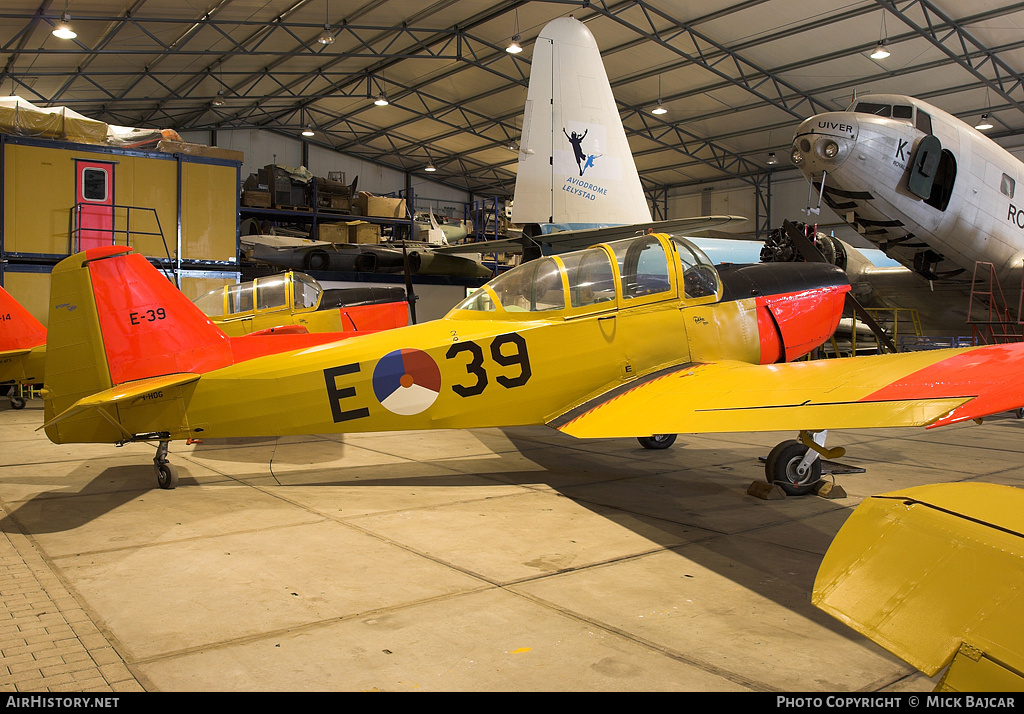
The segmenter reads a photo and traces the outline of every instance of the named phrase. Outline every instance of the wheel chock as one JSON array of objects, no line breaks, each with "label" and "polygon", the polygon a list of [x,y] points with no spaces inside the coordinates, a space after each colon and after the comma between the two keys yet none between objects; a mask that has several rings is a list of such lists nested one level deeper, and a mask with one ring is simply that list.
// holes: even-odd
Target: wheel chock
[{"label": "wheel chock", "polygon": [[777,484],[769,482],[765,480],[756,480],[751,483],[747,490],[747,494],[765,500],[781,500],[786,498],[786,494]]},{"label": "wheel chock", "polygon": [[814,493],[821,498],[830,499],[835,499],[846,498],[847,494],[841,486],[833,482],[823,480],[814,488]]}]

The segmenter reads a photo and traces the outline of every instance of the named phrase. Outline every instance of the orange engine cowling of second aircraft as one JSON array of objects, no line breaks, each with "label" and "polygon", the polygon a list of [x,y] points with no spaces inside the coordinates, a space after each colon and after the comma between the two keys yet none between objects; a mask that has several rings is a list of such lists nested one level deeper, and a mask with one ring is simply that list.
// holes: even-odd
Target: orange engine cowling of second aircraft
[{"label": "orange engine cowling of second aircraft", "polygon": [[851,289],[844,272],[836,266],[822,263],[785,263],[719,267],[725,291],[723,300],[751,298],[755,299],[762,364],[791,361],[806,355],[829,338],[834,332],[841,320],[846,293]]}]

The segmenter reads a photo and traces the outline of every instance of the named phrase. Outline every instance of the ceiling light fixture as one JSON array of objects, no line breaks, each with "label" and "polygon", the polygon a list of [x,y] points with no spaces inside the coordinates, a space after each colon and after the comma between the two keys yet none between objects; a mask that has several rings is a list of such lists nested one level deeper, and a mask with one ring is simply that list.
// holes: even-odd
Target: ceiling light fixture
[{"label": "ceiling light fixture", "polygon": [[873,59],[883,59],[891,55],[886,48],[887,44],[887,32],[885,24],[885,10],[883,9],[882,13],[880,33],[880,39],[876,46],[875,50],[871,53],[870,57]]},{"label": "ceiling light fixture", "polygon": [[385,92],[381,91],[377,98],[374,102],[375,105],[380,106],[387,106],[389,103]]},{"label": "ceiling light fixture", "polygon": [[57,28],[52,31],[53,35],[61,39],[74,39],[78,34],[71,28],[69,24],[71,17],[66,10],[61,17],[61,23]]},{"label": "ceiling light fixture", "polygon": [[218,90],[217,95],[212,101],[212,105],[218,107],[224,105],[224,90]]},{"label": "ceiling light fixture", "polygon": [[990,122],[988,113],[983,113],[979,122],[979,123],[975,125],[975,128],[979,130],[987,130],[993,128],[994,125]]},{"label": "ceiling light fixture", "polygon": [[775,165],[778,163],[775,152],[772,151],[768,153],[767,165]]},{"label": "ceiling light fixture", "polygon": [[432,162],[426,166],[424,170],[427,172],[432,172],[436,171],[436,169],[432,163]]},{"label": "ceiling light fixture", "polygon": [[315,135],[315,133],[311,126],[307,124],[301,133],[303,136],[310,137]]},{"label": "ceiling light fixture", "polygon": [[518,8],[515,12],[514,29],[510,44],[506,48],[506,52],[513,54],[521,53],[523,49],[520,43],[521,37],[519,32],[518,17]]},{"label": "ceiling light fixture", "polygon": [[659,115],[667,113],[667,109],[663,106],[661,96],[661,75],[659,75],[658,90],[658,100],[657,104],[655,108],[651,110],[651,114]]},{"label": "ceiling light fixture", "polygon": [[330,28],[329,9],[329,0],[326,3],[326,12],[324,28],[318,37],[316,41],[325,46],[329,46],[335,42],[335,38]]}]

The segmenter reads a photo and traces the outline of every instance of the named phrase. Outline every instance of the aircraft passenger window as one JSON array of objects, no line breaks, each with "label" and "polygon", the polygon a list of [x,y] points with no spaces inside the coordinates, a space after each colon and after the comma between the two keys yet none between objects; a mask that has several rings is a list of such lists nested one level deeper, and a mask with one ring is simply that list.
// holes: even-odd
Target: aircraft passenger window
[{"label": "aircraft passenger window", "polygon": [[286,304],[286,282],[283,276],[276,276],[258,280],[256,284],[257,304],[259,310],[284,307]]},{"label": "aircraft passenger window", "polygon": [[668,291],[671,287],[671,281],[669,277],[667,258],[661,245],[657,238],[652,236],[645,239],[630,239],[611,243],[619,265],[623,297],[629,299]]},{"label": "aircraft passenger window", "polygon": [[902,119],[911,119],[913,116],[913,107],[905,105],[894,105],[892,109],[892,114],[893,118]]},{"label": "aircraft passenger window", "polygon": [[872,114],[877,116],[890,117],[892,109],[891,105],[865,102],[861,102],[856,105],[854,111],[858,113]]},{"label": "aircraft passenger window", "polygon": [[233,314],[252,311],[253,307],[253,284],[250,282],[237,285],[228,286],[228,298],[227,305],[229,314]]},{"label": "aircraft passenger window", "polygon": [[504,310],[512,312],[562,310],[565,304],[560,272],[557,263],[551,258],[533,260],[505,273],[490,284]]},{"label": "aircraft passenger window", "polygon": [[1006,174],[1002,174],[1000,190],[1005,195],[1010,198],[1014,198],[1015,184],[1015,180],[1007,175]]},{"label": "aircraft passenger window", "polygon": [[916,121],[916,128],[921,131],[927,136],[932,134],[932,125],[930,115],[922,111],[918,111]]},{"label": "aircraft passenger window", "polygon": [[561,258],[566,269],[569,283],[570,303],[572,307],[580,307],[598,303],[615,301],[615,285],[611,262],[603,249],[591,249],[574,253],[567,254]]}]

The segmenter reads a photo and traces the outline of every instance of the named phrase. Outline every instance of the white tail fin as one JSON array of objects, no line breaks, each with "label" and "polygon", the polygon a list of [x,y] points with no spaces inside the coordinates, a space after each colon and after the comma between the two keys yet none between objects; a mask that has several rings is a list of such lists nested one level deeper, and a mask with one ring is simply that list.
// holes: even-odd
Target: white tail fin
[{"label": "white tail fin", "polygon": [[511,221],[518,224],[621,225],[651,221],[651,217],[596,41],[584,24],[572,18],[559,18],[547,24],[538,37],[532,60]]}]

